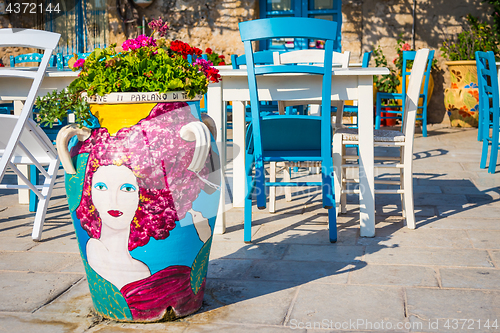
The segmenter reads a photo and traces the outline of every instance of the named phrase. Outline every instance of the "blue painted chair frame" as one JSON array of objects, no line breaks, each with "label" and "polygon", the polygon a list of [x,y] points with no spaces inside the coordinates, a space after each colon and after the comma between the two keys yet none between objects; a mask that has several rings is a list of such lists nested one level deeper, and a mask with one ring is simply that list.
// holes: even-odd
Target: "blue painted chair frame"
[{"label": "blue painted chair frame", "polygon": [[[245,242],[251,242],[252,195],[255,190],[258,209],[266,209],[266,186],[322,186],[323,207],[328,209],[329,223],[329,237],[331,242],[336,242],[337,236],[333,178],[332,135],[330,112],[322,112],[321,116],[290,115],[270,116],[262,116],[256,76],[275,73],[302,73],[322,75],[322,110],[330,110],[331,101],[333,44],[336,39],[337,23],[325,20],[308,18],[288,17],[253,20],[239,23],[240,35],[244,44],[248,77],[252,117],[251,125],[247,134],[246,165],[246,184],[244,234]],[[276,38],[307,38],[325,40],[324,61],[322,65],[275,65],[255,66],[252,42]],[[264,166],[264,162],[280,162],[283,161],[299,162],[316,161],[321,162],[322,182],[289,183],[285,182],[266,182]]]},{"label": "blue painted chair frame", "polygon": [[[74,54],[63,55],[62,53],[58,53],[56,56],[57,60],[57,68],[58,70],[62,70],[65,68],[63,67],[68,67],[68,63],[70,59],[74,58]],[[89,52],[87,53],[79,53],[75,55],[77,55],[77,59],[86,59],[91,53]]]},{"label": "blue painted chair frame", "polygon": [[500,116],[499,105],[499,90],[497,69],[495,61],[495,54],[491,51],[485,52],[479,51],[475,52],[479,90],[479,99],[483,107],[480,122],[482,122],[481,130],[482,134],[481,136],[483,141],[480,168],[485,168],[486,166],[488,151],[488,147],[491,146],[488,173],[495,173],[498,153]]},{"label": "blue painted chair frame", "polygon": [[[412,61],[415,59],[416,51],[404,51],[403,54],[402,83],[402,93],[396,93],[378,92],[376,96],[376,108],[375,129],[380,129],[381,119],[401,119],[405,105],[407,85],[407,76],[411,75],[411,70],[408,69],[408,61]],[[432,62],[435,50],[429,51],[429,60],[424,76],[424,85],[423,92],[420,96],[419,101],[422,101],[422,107],[419,103],[418,109],[421,110],[421,114],[417,113],[417,117],[416,120],[422,120],[422,133],[424,137],[427,137],[427,113],[428,91],[429,78],[432,66]],[[392,110],[384,112],[394,114],[396,116],[391,116],[381,117],[382,99],[389,100],[400,100],[403,105]]]},{"label": "blue painted chair frame", "polygon": [[[16,56],[10,56],[10,67],[15,67],[16,64],[32,62],[35,62],[40,63],[42,60],[43,54],[37,53],[30,53],[28,54],[23,54]],[[48,67],[55,67],[57,62],[56,60],[56,56],[52,55],[49,61],[49,63]]]}]

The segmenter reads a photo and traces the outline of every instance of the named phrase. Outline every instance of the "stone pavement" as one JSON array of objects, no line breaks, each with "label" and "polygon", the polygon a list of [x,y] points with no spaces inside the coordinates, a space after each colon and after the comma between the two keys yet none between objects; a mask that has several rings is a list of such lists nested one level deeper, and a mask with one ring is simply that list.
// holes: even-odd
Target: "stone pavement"
[{"label": "stone pavement", "polygon": [[[376,199],[376,238],[359,238],[359,222],[356,196],[348,197],[348,213],[338,218],[339,241],[335,244],[329,244],[325,210],[321,209],[321,195],[318,189],[295,192],[293,202],[287,203],[281,194],[276,215],[259,210],[254,212],[253,244],[243,243],[243,209],[232,209],[227,212],[228,229],[224,235],[215,235],[210,260],[204,306],[197,313],[174,322],[147,324],[127,324],[102,319],[94,313],[65,197],[62,176],[58,180],[40,243],[31,241],[33,214],[17,203],[17,196],[11,191],[0,191],[0,332],[279,332],[334,332],[341,331],[364,332],[494,332],[500,330],[500,165],[494,176],[479,168],[480,144],[476,139],[477,129],[430,128],[429,137],[423,138],[418,133],[415,139],[415,202],[417,230],[408,230],[403,226],[399,195],[379,195]],[[386,177],[381,169],[378,176]]]}]

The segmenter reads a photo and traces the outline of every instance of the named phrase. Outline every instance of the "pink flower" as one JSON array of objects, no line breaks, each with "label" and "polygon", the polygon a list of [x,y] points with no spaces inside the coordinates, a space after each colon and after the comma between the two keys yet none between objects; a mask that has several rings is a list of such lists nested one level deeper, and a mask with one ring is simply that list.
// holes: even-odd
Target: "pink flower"
[{"label": "pink flower", "polygon": [[407,43],[405,43],[404,45],[403,43],[402,50],[403,51],[409,51],[411,50],[411,46]]},{"label": "pink flower", "polygon": [[148,25],[154,32],[158,32],[160,36],[160,37],[164,37],[166,34],[169,28],[167,23],[162,20],[161,18],[158,18],[158,20],[154,20],[149,23]]},{"label": "pink flower", "polygon": [[137,38],[133,39],[129,39],[124,42],[123,41],[122,47],[124,51],[133,50],[135,50],[142,47],[148,47],[152,46],[155,47],[156,45],[156,41],[152,37],[148,37],[144,35],[139,35]]},{"label": "pink flower", "polygon": [[85,61],[85,59],[80,59],[76,61],[73,66],[75,68],[83,68]]}]

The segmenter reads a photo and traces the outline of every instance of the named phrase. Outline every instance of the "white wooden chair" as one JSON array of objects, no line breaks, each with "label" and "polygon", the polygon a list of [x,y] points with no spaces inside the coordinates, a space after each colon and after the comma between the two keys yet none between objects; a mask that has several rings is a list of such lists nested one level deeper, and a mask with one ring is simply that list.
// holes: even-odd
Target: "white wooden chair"
[{"label": "white wooden chair", "polygon": [[[385,157],[375,156],[375,160],[388,161],[393,163],[376,163],[374,167],[395,169],[400,171],[399,180],[385,180],[375,181],[375,184],[382,184],[399,185],[400,189],[375,189],[375,194],[401,194],[402,208],[407,227],[411,229],[415,228],[414,204],[413,199],[413,177],[412,173],[413,149],[413,142],[420,89],[427,64],[429,49],[422,49],[417,52],[410,78],[406,99],[402,130],[374,130],[374,146],[399,147],[400,157]],[[341,128],[336,130],[333,139],[333,152],[335,176],[335,196],[337,212],[346,213],[346,194],[355,193],[360,193],[361,189],[349,190],[345,188],[348,183],[359,183],[359,179],[346,179],[346,168],[359,168],[359,157],[355,155],[346,155],[346,145],[359,145],[359,140],[357,128]]]},{"label": "white wooden chair", "polygon": [[[285,64],[294,64],[301,63],[322,64],[324,57],[324,51],[316,49],[307,49],[281,53],[275,52],[273,54],[274,65]],[[317,168],[321,166],[321,163],[315,162],[300,162],[296,163],[282,162],[270,162],[270,182],[276,182],[277,166],[283,169],[283,182],[291,182],[290,167],[306,167]],[[279,114],[285,114],[285,107],[298,105],[311,104],[312,114],[320,115],[320,105],[312,101],[308,102],[300,101],[278,101]],[[342,53],[333,52],[332,61],[334,64],[339,65],[343,68],[348,68],[350,59],[350,52],[346,51]],[[276,187],[269,187],[269,212],[273,214],[276,210]],[[342,117],[343,101],[332,101],[332,106],[337,106],[337,119]],[[292,191],[291,187],[284,187],[286,202],[292,201]]]},{"label": "white wooden chair", "polygon": [[[33,105],[53,51],[57,45],[60,38],[60,34],[38,30],[24,29],[0,29],[0,47],[14,46],[34,48],[44,50],[44,54],[37,71],[5,68],[0,70],[0,79],[19,78],[33,80],[32,84],[20,115],[0,114],[0,189],[30,189],[38,196],[39,201],[35,216],[32,238],[36,241],[40,240],[48,203],[55,181],[59,164],[59,159],[56,151],[51,141],[43,131],[31,118]],[[34,185],[16,168],[17,164],[24,164],[35,165],[45,178],[43,185]],[[2,181],[8,168],[14,172],[25,185],[5,184]],[[43,167],[48,165],[48,171]]]}]

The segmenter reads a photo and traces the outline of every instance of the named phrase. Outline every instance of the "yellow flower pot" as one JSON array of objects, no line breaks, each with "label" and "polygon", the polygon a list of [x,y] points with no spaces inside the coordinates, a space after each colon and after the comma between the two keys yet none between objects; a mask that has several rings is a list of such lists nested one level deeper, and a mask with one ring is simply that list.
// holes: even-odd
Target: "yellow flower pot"
[{"label": "yellow flower pot", "polygon": [[451,86],[445,90],[444,103],[452,126],[463,127],[478,127],[478,121],[479,97],[476,64],[474,60],[468,60],[466,61],[452,61],[444,63],[449,67],[451,79]]}]

